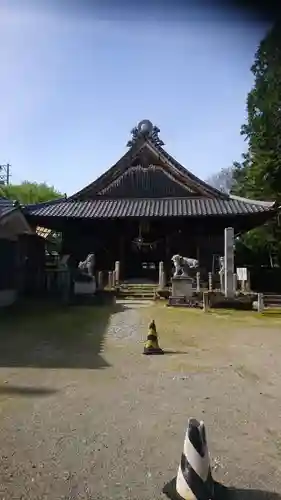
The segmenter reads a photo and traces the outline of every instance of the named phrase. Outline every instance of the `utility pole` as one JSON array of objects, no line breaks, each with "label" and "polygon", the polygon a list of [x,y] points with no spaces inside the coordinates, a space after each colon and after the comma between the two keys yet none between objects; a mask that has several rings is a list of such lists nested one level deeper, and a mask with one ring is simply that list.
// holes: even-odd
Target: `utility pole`
[{"label": "utility pole", "polygon": [[9,185],[11,173],[10,175],[10,168],[11,166],[8,162],[7,164],[1,165],[0,166],[0,185]]}]

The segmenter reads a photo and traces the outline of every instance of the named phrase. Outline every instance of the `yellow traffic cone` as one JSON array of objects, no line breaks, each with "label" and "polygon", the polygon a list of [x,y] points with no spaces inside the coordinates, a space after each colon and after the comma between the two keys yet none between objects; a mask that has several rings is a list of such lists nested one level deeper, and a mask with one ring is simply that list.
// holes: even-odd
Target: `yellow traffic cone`
[{"label": "yellow traffic cone", "polygon": [[143,354],[149,355],[150,354],[164,354],[164,352],[159,346],[158,341],[158,337],[155,322],[156,321],[152,320],[149,325],[148,329],[148,333],[147,340],[145,343]]}]

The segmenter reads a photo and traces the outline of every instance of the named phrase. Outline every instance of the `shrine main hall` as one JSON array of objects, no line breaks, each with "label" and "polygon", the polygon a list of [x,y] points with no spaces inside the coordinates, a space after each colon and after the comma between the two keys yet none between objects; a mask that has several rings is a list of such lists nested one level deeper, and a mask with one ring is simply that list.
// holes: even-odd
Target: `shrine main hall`
[{"label": "shrine main hall", "polygon": [[224,252],[224,228],[233,227],[236,236],[262,224],[277,213],[277,203],[247,199],[221,192],[200,179],[188,170],[167,152],[159,135],[160,130],[148,120],[143,120],[131,132],[132,136],[127,145],[127,151],[117,162],[102,175],[78,192],[67,198],[25,207],[26,216],[33,227],[40,226],[62,233],[62,253],[71,255],[78,261],[83,260],[88,253],[95,253],[96,270],[107,271],[114,269],[115,261],[120,261],[120,278],[124,280],[129,279],[158,280],[158,267],[160,261],[164,262],[164,269],[168,276],[172,273],[172,255],[177,254],[197,259],[202,275],[213,271],[214,263]]}]

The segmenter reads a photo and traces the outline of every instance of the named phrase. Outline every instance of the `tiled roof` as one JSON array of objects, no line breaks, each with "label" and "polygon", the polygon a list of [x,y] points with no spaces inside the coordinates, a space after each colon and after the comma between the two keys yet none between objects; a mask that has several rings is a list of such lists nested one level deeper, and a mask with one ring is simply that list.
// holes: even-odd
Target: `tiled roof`
[{"label": "tiled roof", "polygon": [[252,214],[273,210],[276,208],[274,203],[254,201],[232,196],[227,199],[204,198],[176,198],[124,199],[98,199],[86,201],[63,201],[55,203],[46,203],[35,205],[25,207],[25,212],[31,216],[44,217],[60,217],[76,219],[93,218],[101,219],[112,218],[145,217],[178,217],[201,216],[216,216],[235,215]]},{"label": "tiled roof", "polygon": [[2,218],[9,214],[11,212],[18,208],[17,203],[12,200],[2,197],[0,197],[0,218]]}]

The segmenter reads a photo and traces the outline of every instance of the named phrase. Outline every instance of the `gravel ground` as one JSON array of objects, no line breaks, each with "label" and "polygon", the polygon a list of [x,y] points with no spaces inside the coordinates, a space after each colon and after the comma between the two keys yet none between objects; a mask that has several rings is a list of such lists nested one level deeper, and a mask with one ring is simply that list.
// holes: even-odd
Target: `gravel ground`
[{"label": "gravel ground", "polygon": [[[164,499],[163,488],[176,474],[182,449],[187,420],[191,415],[205,420],[215,479],[234,488],[230,496],[242,500],[281,500],[281,443],[280,420],[281,415],[280,366],[281,344],[280,323],[268,320],[259,321],[245,315],[236,320],[227,315],[206,315],[197,311],[183,311],[145,304],[132,303],[128,305],[118,304],[114,313],[110,316],[100,355],[104,361],[91,368],[81,367],[18,366],[1,358],[0,379],[0,500],[34,499],[156,500]],[[146,337],[148,320],[153,317],[157,322],[161,346],[169,352],[164,357],[142,357],[143,341]],[[97,325],[93,322],[90,334],[94,336]],[[85,351],[88,360],[90,353]]]}]

